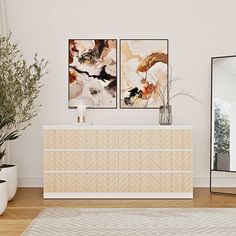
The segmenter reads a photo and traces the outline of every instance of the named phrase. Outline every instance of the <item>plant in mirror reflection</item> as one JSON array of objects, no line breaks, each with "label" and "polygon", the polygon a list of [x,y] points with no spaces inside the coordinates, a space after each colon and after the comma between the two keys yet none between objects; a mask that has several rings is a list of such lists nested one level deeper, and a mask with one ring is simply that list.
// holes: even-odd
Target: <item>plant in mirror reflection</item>
[{"label": "plant in mirror reflection", "polygon": [[214,123],[214,153],[223,154],[228,154],[229,156],[230,150],[230,122],[229,113],[228,115],[224,108],[227,104],[224,104],[228,102],[219,99],[215,99],[214,104],[214,118],[215,116]]}]

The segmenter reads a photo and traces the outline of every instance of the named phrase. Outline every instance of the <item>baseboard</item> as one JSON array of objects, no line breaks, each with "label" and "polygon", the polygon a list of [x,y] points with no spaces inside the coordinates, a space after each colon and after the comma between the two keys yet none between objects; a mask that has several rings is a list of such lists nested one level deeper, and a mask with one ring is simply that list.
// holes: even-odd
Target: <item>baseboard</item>
[{"label": "baseboard", "polygon": [[[236,174],[232,173],[228,173],[225,175],[229,175],[231,176],[216,176],[212,177],[212,186],[215,187],[236,187],[236,179]],[[209,177],[194,177],[193,180],[193,186],[196,187],[209,187],[210,183],[210,181]],[[220,174],[219,172],[218,175]],[[231,177],[234,176],[235,176],[235,177]],[[224,173],[222,174],[224,175]]]},{"label": "baseboard", "polygon": [[[43,185],[43,178],[41,177],[19,177],[18,180],[18,186],[21,187],[42,187]],[[214,177],[213,182],[213,186],[220,187],[236,187],[236,175],[235,173],[235,178],[226,176],[224,177]],[[194,177],[193,180],[193,186],[196,187],[209,187],[209,177]]]},{"label": "baseboard", "polygon": [[43,178],[41,177],[19,177],[18,180],[18,187],[43,187]]},{"label": "baseboard", "polygon": [[193,180],[193,186],[196,187],[209,187],[209,177],[194,177]]}]

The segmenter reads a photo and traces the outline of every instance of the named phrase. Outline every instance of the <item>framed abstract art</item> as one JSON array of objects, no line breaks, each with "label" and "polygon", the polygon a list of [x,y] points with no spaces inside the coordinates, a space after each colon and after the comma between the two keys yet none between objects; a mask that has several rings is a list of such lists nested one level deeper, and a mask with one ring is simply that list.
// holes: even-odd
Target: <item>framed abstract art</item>
[{"label": "framed abstract art", "polygon": [[168,39],[121,39],[120,42],[120,108],[158,108],[162,103],[163,96],[168,93],[162,94],[164,90],[168,90]]},{"label": "framed abstract art", "polygon": [[69,39],[68,44],[68,92],[69,108],[76,108],[76,106],[82,102],[84,104],[89,108],[117,108],[117,41],[114,39]]}]

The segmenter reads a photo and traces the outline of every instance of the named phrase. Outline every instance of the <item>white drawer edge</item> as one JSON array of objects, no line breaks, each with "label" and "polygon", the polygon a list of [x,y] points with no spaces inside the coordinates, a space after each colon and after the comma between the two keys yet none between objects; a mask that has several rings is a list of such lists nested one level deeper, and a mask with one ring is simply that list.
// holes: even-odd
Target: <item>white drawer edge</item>
[{"label": "white drawer edge", "polygon": [[193,197],[193,192],[157,192],[159,193],[153,192],[44,192],[44,198],[95,198],[144,198],[166,198],[170,199],[173,198],[177,198],[192,199]]},{"label": "white drawer edge", "polygon": [[93,170],[89,171],[90,170],[82,171],[77,171],[61,170],[59,171],[42,171],[45,173],[192,173],[192,170],[188,171],[181,171],[183,170],[179,171],[178,170],[174,171],[166,171],[168,170],[160,171],[132,171],[134,170],[130,171],[96,171],[98,170],[91,171]]},{"label": "white drawer edge", "polygon": [[43,128],[45,130],[62,130],[60,129],[69,130],[114,130],[130,130],[134,129],[147,130],[191,130],[193,129],[193,126],[189,125],[173,125],[169,126],[151,125],[85,125],[81,126],[76,124],[74,125],[44,125]]},{"label": "white drawer edge", "polygon": [[92,152],[132,152],[136,151],[141,152],[175,152],[191,152],[194,150],[192,149],[60,149],[56,148],[58,149],[45,149],[42,151],[49,152],[53,152],[51,151],[60,152],[86,152],[84,151],[89,152],[87,151]]}]

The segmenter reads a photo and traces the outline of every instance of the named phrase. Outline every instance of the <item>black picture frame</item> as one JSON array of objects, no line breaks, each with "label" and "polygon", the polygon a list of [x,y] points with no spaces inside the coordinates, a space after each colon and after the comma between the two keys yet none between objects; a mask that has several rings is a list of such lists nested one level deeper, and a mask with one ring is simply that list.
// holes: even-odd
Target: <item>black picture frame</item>
[{"label": "black picture frame", "polygon": [[[167,45],[167,79],[167,97],[169,94],[169,82],[168,84],[169,76],[169,39],[165,38],[153,39],[155,38],[149,39],[151,38],[147,39],[143,38],[142,39],[138,38],[121,38],[123,39],[119,39],[119,108],[123,110],[124,109],[143,109],[159,109],[159,105],[158,107],[122,107],[121,104],[121,87],[122,89],[121,80],[121,61],[121,42],[125,40],[142,40],[159,41],[166,41]],[[167,99],[168,100],[169,100],[168,96]]]},{"label": "black picture frame", "polygon": [[68,109],[74,109],[78,108],[75,106],[71,106],[69,105],[70,97],[70,90],[69,75],[69,71],[70,65],[69,61],[70,47],[70,43],[69,45],[70,40],[115,40],[116,42],[116,105],[113,107],[100,107],[96,106],[92,107],[86,107],[86,109],[117,109],[118,105],[118,80],[118,64],[117,66],[118,60],[118,40],[113,38],[105,38],[107,39],[101,38],[91,38],[93,39],[85,38],[69,38],[67,41],[68,48],[67,51],[67,83],[68,87],[67,91],[67,95]]},{"label": "black picture frame", "polygon": [[209,185],[210,193],[217,194],[221,194],[236,195],[236,193],[224,192],[220,191],[216,191],[213,189],[212,182],[212,174],[215,172],[236,173],[236,171],[220,170],[214,170],[212,167],[213,157],[212,159],[213,151],[212,153],[213,145],[213,136],[212,138],[213,130],[213,91],[213,75],[214,77],[213,68],[214,60],[219,59],[236,57],[236,55],[223,55],[225,56],[221,56],[211,57],[211,75],[210,88],[211,92],[210,99],[210,137],[210,174]]}]

